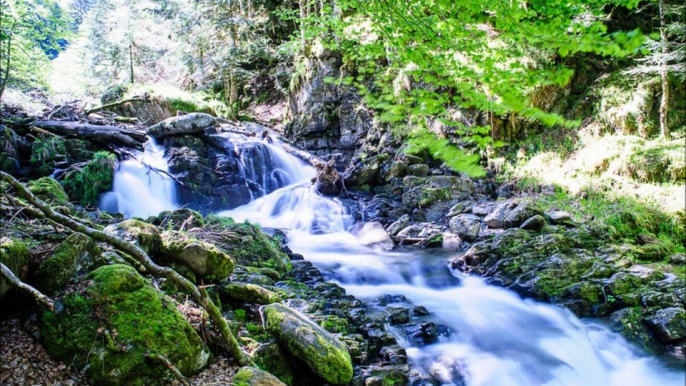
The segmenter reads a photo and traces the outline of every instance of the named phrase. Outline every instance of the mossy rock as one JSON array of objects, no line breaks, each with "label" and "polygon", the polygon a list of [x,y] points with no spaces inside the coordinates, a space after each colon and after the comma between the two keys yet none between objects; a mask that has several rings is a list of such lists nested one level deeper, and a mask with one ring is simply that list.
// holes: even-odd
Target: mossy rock
[{"label": "mossy rock", "polygon": [[148,355],[163,355],[186,376],[196,373],[206,365],[210,354],[200,338],[191,326],[176,309],[175,304],[167,299],[131,267],[123,265],[102,266],[89,276],[93,284],[81,292],[66,295],[54,312],[45,312],[41,319],[41,334],[44,339],[44,346],[50,355],[57,359],[70,364],[87,375],[94,384],[110,386],[130,385],[135,386],[162,385],[174,377],[162,362],[150,359]]},{"label": "mossy rock", "polygon": [[75,233],[70,236],[54,250],[52,255],[48,259],[44,261],[37,273],[38,286],[47,294],[52,295],[68,284],[70,280],[77,272],[84,273],[93,268],[105,264],[102,260],[102,251],[91,238],[81,233]]},{"label": "mossy rock", "polygon": [[72,200],[77,201],[84,206],[97,206],[100,194],[111,189],[114,176],[114,171],[116,163],[116,157],[111,153],[104,151],[99,151],[94,154],[92,159],[83,168],[66,173],[63,182],[65,188]]},{"label": "mossy rock", "polygon": [[319,376],[326,381],[336,385],[343,385],[352,381],[353,373],[351,358],[346,346],[334,336],[301,313],[281,304],[273,304],[262,308],[262,312],[267,332],[275,338],[278,343],[292,354],[303,361]]},{"label": "mossy rock", "polygon": [[235,375],[231,384],[234,386],[287,386],[273,375],[267,372],[254,367],[245,366],[239,369],[239,370]]},{"label": "mossy rock", "polygon": [[[221,224],[226,232],[235,235],[235,236],[225,238],[216,245],[230,254],[235,260],[237,264],[261,268],[270,268],[282,275],[292,269],[289,257],[281,249],[279,244],[276,240],[262,232],[257,226],[247,223],[241,223],[239,224],[226,222]],[[215,224],[218,224],[215,219]]]},{"label": "mossy rock", "polygon": [[58,181],[49,177],[42,177],[42,178],[30,181],[28,185],[29,190],[40,199],[51,205],[65,205],[69,203],[69,197]]},{"label": "mossy rock", "polygon": [[158,230],[155,226],[136,219],[131,219],[107,226],[104,230],[105,233],[116,236],[135,244],[149,254],[154,254],[160,250],[162,245],[162,239]]},{"label": "mossy rock", "polygon": [[274,303],[281,301],[280,296],[273,292],[261,286],[253,284],[236,282],[231,282],[221,287],[221,293],[225,296],[232,299],[250,303],[264,305]]},{"label": "mossy rock", "polygon": [[215,246],[182,233],[175,231],[166,231],[161,234],[162,242],[161,254],[171,261],[185,266],[189,268],[197,275],[206,279],[219,281],[227,278],[233,272],[235,265],[233,259],[228,255]]},{"label": "mossy rock", "polygon": [[186,230],[197,227],[202,228],[205,224],[203,216],[198,212],[187,208],[184,208],[172,211],[164,211],[155,216],[150,217],[145,221],[166,230],[180,230],[181,224],[186,224],[185,228]]},{"label": "mossy rock", "polygon": [[[0,241],[0,263],[4,264],[11,271],[20,279],[25,279],[27,268],[28,249],[25,244],[21,240],[3,237]],[[4,276],[0,276],[0,302],[11,289],[11,285]]]},{"label": "mossy rock", "polygon": [[252,358],[257,366],[261,369],[267,371],[280,379],[281,381],[290,386],[294,386],[296,378],[294,374],[295,365],[293,357],[282,349],[278,344],[272,342],[270,343],[260,345],[252,354]]}]

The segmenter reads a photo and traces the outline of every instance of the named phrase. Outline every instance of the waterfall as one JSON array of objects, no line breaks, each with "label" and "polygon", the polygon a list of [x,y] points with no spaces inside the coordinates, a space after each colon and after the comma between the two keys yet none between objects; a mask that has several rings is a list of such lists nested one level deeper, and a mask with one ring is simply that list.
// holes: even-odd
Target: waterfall
[{"label": "waterfall", "polygon": [[118,212],[123,214],[127,217],[138,217],[145,218],[159,213],[163,211],[177,209],[175,182],[165,173],[169,171],[167,161],[164,156],[164,148],[156,143],[154,139],[150,137],[144,147],[144,152],[134,151],[135,159],[123,160],[115,171],[112,191],[103,194],[100,199],[100,208],[109,212]]}]

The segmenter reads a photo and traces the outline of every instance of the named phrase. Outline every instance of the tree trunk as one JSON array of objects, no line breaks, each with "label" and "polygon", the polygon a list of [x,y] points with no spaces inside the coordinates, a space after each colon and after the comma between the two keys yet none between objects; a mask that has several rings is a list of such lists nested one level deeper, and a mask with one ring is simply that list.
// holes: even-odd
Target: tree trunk
[{"label": "tree trunk", "polygon": [[660,115],[659,119],[660,123],[661,134],[666,139],[670,141],[671,137],[667,123],[668,108],[669,100],[669,85],[667,56],[668,52],[667,45],[666,22],[665,17],[664,0],[659,0],[660,30],[662,58],[661,69],[661,75],[662,97],[659,111]]},{"label": "tree trunk", "polygon": [[129,67],[130,71],[130,82],[133,86],[134,82],[134,73],[133,54],[133,45],[132,38],[129,43],[129,59],[130,63]]},{"label": "tree trunk", "polygon": [[0,101],[1,101],[8,81],[11,68],[11,50],[12,36],[16,27],[17,21],[15,20],[11,28],[10,28],[7,40],[7,53],[5,73],[4,76],[0,82]]},{"label": "tree trunk", "polygon": [[299,0],[300,23],[300,27],[301,43],[303,51],[304,51],[305,47],[305,6],[304,1],[306,0]]},{"label": "tree trunk", "polygon": [[116,145],[133,148],[142,149],[142,144],[148,139],[144,133],[115,126],[103,126],[77,122],[55,121],[38,121],[31,123],[31,125],[47,131],[71,138],[83,138],[106,145]]}]

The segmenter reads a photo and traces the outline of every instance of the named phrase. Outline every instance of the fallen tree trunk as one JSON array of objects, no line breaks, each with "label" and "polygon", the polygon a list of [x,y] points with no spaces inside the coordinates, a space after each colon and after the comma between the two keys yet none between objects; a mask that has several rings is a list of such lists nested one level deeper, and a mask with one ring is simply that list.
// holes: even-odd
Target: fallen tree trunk
[{"label": "fallen tree trunk", "polygon": [[12,186],[24,199],[44,213],[47,218],[73,231],[82,233],[96,240],[104,242],[135,258],[145,269],[148,273],[165,278],[184,290],[202,307],[207,311],[210,319],[220,335],[229,354],[237,360],[241,366],[252,365],[252,360],[242,352],[236,339],[222,315],[220,310],[212,301],[205,290],[200,289],[171,268],[157,265],[142,249],[118,237],[107,234],[102,231],[89,227],[53,210],[49,205],[39,199],[21,183],[7,173],[0,171],[0,179]]},{"label": "fallen tree trunk", "polygon": [[84,111],[86,115],[103,110],[112,109],[110,108],[118,107],[124,104],[132,102],[144,102],[148,99],[139,97],[135,97],[126,99],[106,104]]},{"label": "fallen tree trunk", "polygon": [[70,138],[81,138],[108,145],[115,145],[133,148],[141,149],[144,142],[147,141],[147,137],[144,133],[115,126],[102,126],[79,122],[57,121],[35,121],[30,125],[44,130]]}]

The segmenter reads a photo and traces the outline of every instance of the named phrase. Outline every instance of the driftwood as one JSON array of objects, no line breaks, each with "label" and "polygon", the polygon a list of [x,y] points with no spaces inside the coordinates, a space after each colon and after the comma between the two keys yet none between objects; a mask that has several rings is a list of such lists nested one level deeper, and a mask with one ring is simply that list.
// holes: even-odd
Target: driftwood
[{"label": "driftwood", "polygon": [[142,97],[135,97],[126,99],[102,105],[85,111],[85,114],[88,115],[92,113],[113,108],[118,107],[124,104],[132,102],[143,102],[147,100],[145,97],[141,98]]},{"label": "driftwood", "polygon": [[252,365],[252,360],[241,351],[239,344],[229,327],[220,310],[212,301],[205,290],[200,289],[171,268],[157,265],[145,252],[137,246],[115,236],[107,234],[102,231],[89,227],[67,216],[57,212],[44,202],[39,199],[22,184],[9,174],[0,171],[0,179],[8,183],[29,203],[39,209],[49,219],[73,231],[82,233],[98,241],[105,242],[119,250],[132,256],[143,266],[148,273],[165,278],[182,289],[192,297],[194,301],[206,310],[214,326],[217,330],[228,353],[236,359],[241,366]]},{"label": "driftwood", "polygon": [[6,278],[12,286],[29,293],[35,298],[37,302],[45,306],[51,310],[55,309],[54,308],[54,304],[52,300],[47,296],[43,294],[37,290],[33,287],[23,282],[18,278],[14,274],[9,268],[2,263],[0,263],[0,274]]},{"label": "driftwood", "polygon": [[133,148],[142,149],[142,143],[148,140],[144,133],[115,126],[102,126],[79,122],[57,121],[34,121],[31,125],[38,128],[70,138],[81,138],[107,145],[115,145]]}]

